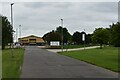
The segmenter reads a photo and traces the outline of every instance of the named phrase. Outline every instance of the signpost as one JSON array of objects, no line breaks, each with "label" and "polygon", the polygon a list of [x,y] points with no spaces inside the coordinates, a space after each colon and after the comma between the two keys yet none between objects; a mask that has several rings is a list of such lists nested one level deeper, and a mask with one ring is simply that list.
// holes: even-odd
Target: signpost
[{"label": "signpost", "polygon": [[60,41],[50,41],[50,46],[60,46]]},{"label": "signpost", "polygon": [[85,48],[85,34],[82,34],[82,41],[84,41],[84,50]]}]

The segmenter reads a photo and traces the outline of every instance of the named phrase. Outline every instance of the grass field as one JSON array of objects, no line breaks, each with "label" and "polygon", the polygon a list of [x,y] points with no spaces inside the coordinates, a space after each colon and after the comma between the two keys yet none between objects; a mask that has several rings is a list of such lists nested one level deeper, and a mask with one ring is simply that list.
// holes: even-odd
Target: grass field
[{"label": "grass field", "polygon": [[[66,49],[71,49],[76,48],[80,48],[84,47],[84,45],[64,45],[63,48]],[[87,47],[91,45],[89,45],[85,45],[86,48]]]},{"label": "grass field", "polygon": [[120,71],[120,66],[118,71],[118,48],[112,47],[105,47],[102,49],[97,49],[99,48],[95,49],[84,50],[74,51],[60,53],[60,54],[64,55],[77,59],[87,62],[92,64],[106,68],[116,72]]},{"label": "grass field", "polygon": [[2,51],[0,47],[0,78],[2,78]]},{"label": "grass field", "polygon": [[14,58],[12,58],[11,54],[12,50],[10,49],[6,49],[2,51],[2,77],[5,78],[19,78],[21,72],[20,67],[22,64],[23,63],[24,49],[14,49]]},{"label": "grass field", "polygon": [[[82,48],[84,45],[64,45],[63,48],[64,49],[69,49],[78,48]],[[63,47],[61,46],[50,46],[46,48],[50,49],[61,49]],[[92,46],[96,46],[94,45],[86,45],[84,46],[86,47]]]}]

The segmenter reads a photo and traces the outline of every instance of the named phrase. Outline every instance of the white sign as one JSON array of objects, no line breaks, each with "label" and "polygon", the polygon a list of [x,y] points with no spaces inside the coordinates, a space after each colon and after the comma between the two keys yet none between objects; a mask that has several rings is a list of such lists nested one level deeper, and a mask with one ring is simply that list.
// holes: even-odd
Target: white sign
[{"label": "white sign", "polygon": [[82,41],[85,41],[85,34],[82,34]]},{"label": "white sign", "polygon": [[50,41],[50,46],[60,46],[60,41]]}]

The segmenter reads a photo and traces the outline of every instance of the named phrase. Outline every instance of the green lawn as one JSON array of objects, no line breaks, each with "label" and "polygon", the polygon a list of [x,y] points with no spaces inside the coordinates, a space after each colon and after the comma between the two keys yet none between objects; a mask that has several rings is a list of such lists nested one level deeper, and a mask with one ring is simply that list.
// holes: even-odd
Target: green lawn
[{"label": "green lawn", "polygon": [[2,51],[2,77],[5,78],[19,78],[21,72],[20,67],[22,64],[23,63],[24,49],[14,49],[14,58],[12,58],[11,54],[12,50],[10,49],[6,49]]},{"label": "green lawn", "polygon": [[[84,45],[64,45],[63,48],[66,49],[71,49],[76,48],[80,48],[84,47]],[[87,47],[91,45],[89,45],[85,45],[86,48]]]},{"label": "green lawn", "polygon": [[2,51],[0,47],[0,78],[2,78]]},{"label": "green lawn", "polygon": [[92,64],[106,68],[116,72],[120,71],[120,66],[118,71],[118,48],[112,47],[105,47],[102,49],[97,49],[99,48],[95,49],[84,50],[74,51],[66,52],[60,53],[60,54],[68,56],[74,58],[87,62]]},{"label": "green lawn", "polygon": [[[79,48],[83,48],[84,46],[84,45],[65,45],[64,44],[63,49],[68,49]],[[61,49],[63,47],[61,46],[50,46],[46,48],[50,49]],[[85,45],[85,46],[85,47],[94,46],[96,45],[87,45],[89,44]]]}]

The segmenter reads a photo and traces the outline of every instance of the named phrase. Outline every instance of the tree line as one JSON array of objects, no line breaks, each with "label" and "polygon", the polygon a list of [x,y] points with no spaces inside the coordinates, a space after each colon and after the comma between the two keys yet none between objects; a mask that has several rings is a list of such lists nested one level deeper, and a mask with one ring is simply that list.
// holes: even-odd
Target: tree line
[{"label": "tree line", "polygon": [[94,32],[93,31],[92,42],[95,43],[99,43],[101,47],[100,47],[101,49],[103,44],[112,45],[115,47],[120,47],[120,22],[116,22],[118,23],[113,23],[113,24],[108,27],[110,28],[96,28]]},{"label": "tree line", "polygon": [[[60,26],[55,29],[57,30],[53,30],[45,34],[44,34],[43,38],[49,45],[50,43],[50,41],[60,41],[61,44],[62,42],[62,36],[63,38],[63,43],[64,45],[69,44],[77,45],[82,44],[84,44],[84,41],[82,39],[82,35],[85,34],[85,43],[87,44],[91,43],[91,39],[92,41],[91,37],[92,35],[91,34],[87,34],[84,32],[79,32],[77,31],[73,33],[75,34],[71,35],[66,27],[62,27]],[[63,29],[63,33],[62,31]]]},{"label": "tree line", "polygon": [[[85,40],[85,44],[100,44],[101,47],[101,49],[103,44],[112,45],[116,47],[120,47],[120,22],[116,22],[118,23],[113,23],[113,24],[108,27],[110,28],[96,28],[94,32],[91,34],[87,34],[84,32],[79,32],[77,31],[72,34],[74,35],[71,35],[66,27],[62,27],[60,26],[55,29],[57,30],[53,30],[45,34],[44,34],[43,38],[45,41],[45,42],[49,44],[51,40],[52,41],[60,41],[61,44],[63,38],[63,43],[64,45],[69,44],[78,45],[82,44],[80,45],[84,44],[84,42],[82,40],[82,35],[85,34]],[[2,49],[4,49],[7,44],[8,46],[8,43],[13,43],[13,33],[14,31],[12,26],[8,20],[7,17],[0,15],[0,24],[2,24],[1,28],[2,30]]]},{"label": "tree line", "polygon": [[[61,44],[62,40],[62,36],[63,38],[63,44],[71,44],[78,45],[82,44],[80,45],[84,44],[84,41],[82,39],[82,35],[85,34],[85,44],[100,44],[100,47],[101,49],[103,44],[108,45],[112,45],[116,47],[120,47],[120,22],[116,22],[118,23],[113,23],[113,24],[108,27],[110,28],[101,28],[103,27],[99,28],[96,28],[94,32],[91,34],[87,34],[84,32],[79,32],[77,31],[72,34],[74,35],[71,35],[67,29],[68,28],[62,27],[60,26],[55,29],[57,30],[53,30],[47,33],[43,36],[43,38],[49,45],[50,41],[60,41]],[[63,32],[62,34],[62,30],[63,28]]]}]

